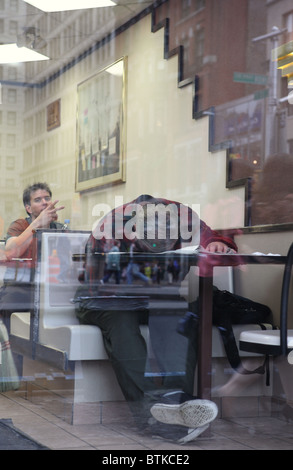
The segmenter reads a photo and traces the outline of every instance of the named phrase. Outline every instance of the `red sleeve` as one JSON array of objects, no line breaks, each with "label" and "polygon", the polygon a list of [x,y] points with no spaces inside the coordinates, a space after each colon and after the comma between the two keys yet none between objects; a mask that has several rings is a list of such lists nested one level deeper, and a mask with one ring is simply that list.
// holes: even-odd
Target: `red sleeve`
[{"label": "red sleeve", "polygon": [[[26,230],[29,226],[29,222],[25,219],[19,219],[13,222],[12,222],[8,229],[7,234],[7,239],[11,238],[12,237],[17,237]],[[36,244],[33,240],[32,242],[25,251],[21,254],[21,258],[29,258],[35,259],[35,254]]]},{"label": "red sleeve", "polygon": [[237,246],[231,238],[222,236],[219,232],[216,231],[211,229],[206,223],[201,220],[200,225],[201,223],[200,237],[201,239],[200,244],[205,248],[206,248],[208,244],[212,242],[219,241],[226,244],[228,246],[236,251],[237,251]]},{"label": "red sleeve", "polygon": [[29,225],[28,221],[24,219],[19,219],[13,222],[12,222],[8,229],[7,234],[7,238],[19,236],[20,234],[24,232],[24,231]]}]

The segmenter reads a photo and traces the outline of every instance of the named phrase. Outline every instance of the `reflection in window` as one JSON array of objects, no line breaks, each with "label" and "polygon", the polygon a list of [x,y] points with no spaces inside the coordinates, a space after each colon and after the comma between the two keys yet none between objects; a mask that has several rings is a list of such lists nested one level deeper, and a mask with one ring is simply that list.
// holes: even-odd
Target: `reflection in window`
[{"label": "reflection in window", "polygon": [[7,98],[9,104],[15,104],[17,100],[17,91],[14,89],[8,89]]},{"label": "reflection in window", "polygon": [[16,146],[16,135],[14,134],[8,134],[7,137],[7,147],[10,148],[15,148]]},{"label": "reflection in window", "polygon": [[205,0],[196,0],[196,10],[198,10],[205,7]]},{"label": "reflection in window", "polygon": [[15,168],[15,157],[13,156],[7,156],[6,161],[6,169],[10,170],[14,170]]},{"label": "reflection in window", "polygon": [[183,18],[189,15],[190,13],[191,4],[191,0],[182,0],[182,7],[181,14],[182,18]]},{"label": "reflection in window", "polygon": [[5,182],[6,188],[12,188],[14,185],[14,180],[10,178],[6,178]]},{"label": "reflection in window", "polygon": [[10,6],[11,10],[16,11],[18,11],[18,0],[10,0]]},{"label": "reflection in window", "polygon": [[18,26],[18,25],[17,21],[10,21],[9,24],[9,33],[12,34],[17,34]]},{"label": "reflection in window", "polygon": [[286,37],[286,42],[288,42],[291,40],[293,40],[293,11],[289,11],[291,12],[285,14],[284,17],[284,26],[287,30]]},{"label": "reflection in window", "polygon": [[203,65],[204,49],[204,29],[200,27],[199,27],[195,35],[195,62],[196,70],[200,71],[201,70]]},{"label": "reflection in window", "polygon": [[8,79],[11,80],[16,80],[17,78],[17,68],[15,67],[8,67]]},{"label": "reflection in window", "polygon": [[270,157],[265,164],[262,172],[258,175],[258,179],[255,183],[255,188],[252,200],[252,225],[277,224],[288,223],[293,222],[293,177],[293,155],[279,155]]},{"label": "reflection in window", "polygon": [[10,126],[15,126],[16,124],[16,112],[12,111],[9,111],[7,114],[7,124]]}]

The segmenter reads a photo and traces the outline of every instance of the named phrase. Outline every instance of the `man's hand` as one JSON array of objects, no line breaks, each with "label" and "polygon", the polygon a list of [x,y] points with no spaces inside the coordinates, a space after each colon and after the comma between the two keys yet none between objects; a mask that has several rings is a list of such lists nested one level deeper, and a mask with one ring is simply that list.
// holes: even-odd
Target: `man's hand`
[{"label": "man's hand", "polygon": [[224,243],[219,241],[214,241],[216,242],[212,242],[207,245],[206,250],[207,251],[214,253],[227,253],[227,252],[231,253],[235,253],[235,251]]},{"label": "man's hand", "polygon": [[65,206],[62,206],[56,207],[56,205],[59,201],[60,200],[56,200],[48,204],[48,205],[39,215],[35,220],[34,223],[34,227],[37,228],[45,228],[49,226],[51,222],[55,222],[58,218],[58,216],[57,212],[64,209]]}]

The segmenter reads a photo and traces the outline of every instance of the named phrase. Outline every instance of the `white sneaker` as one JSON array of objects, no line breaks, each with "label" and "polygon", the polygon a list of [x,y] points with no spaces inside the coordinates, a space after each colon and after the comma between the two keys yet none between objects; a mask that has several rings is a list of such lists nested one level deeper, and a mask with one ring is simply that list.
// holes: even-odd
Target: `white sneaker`
[{"label": "white sneaker", "polygon": [[153,417],[159,421],[168,424],[173,424],[182,425],[194,429],[206,425],[215,419],[218,413],[217,405],[213,401],[197,399],[185,402],[179,405],[161,404],[154,404],[150,410]]}]

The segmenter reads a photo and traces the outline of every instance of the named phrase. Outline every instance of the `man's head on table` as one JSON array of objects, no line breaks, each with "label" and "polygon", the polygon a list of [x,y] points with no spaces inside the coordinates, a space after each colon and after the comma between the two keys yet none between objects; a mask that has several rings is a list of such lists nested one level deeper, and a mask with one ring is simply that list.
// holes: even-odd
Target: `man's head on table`
[{"label": "man's head on table", "polygon": [[[93,231],[94,238],[103,240],[122,239],[135,244],[136,251],[158,253],[173,250],[186,246],[200,245],[202,226],[206,226],[200,219],[194,208],[177,202],[151,196],[147,195],[142,195],[133,201],[117,207],[100,220]],[[210,252],[225,252],[230,248],[220,240],[212,240],[203,247]]]}]

